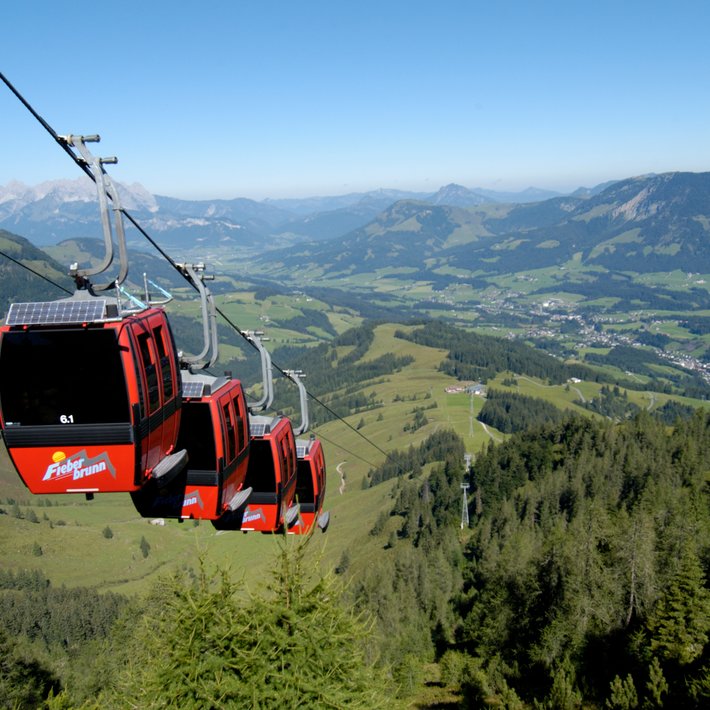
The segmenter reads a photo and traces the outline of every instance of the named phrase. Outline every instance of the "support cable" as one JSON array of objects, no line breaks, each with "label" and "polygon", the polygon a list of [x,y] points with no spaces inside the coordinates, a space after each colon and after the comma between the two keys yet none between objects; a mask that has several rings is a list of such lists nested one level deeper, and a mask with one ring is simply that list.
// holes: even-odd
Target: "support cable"
[{"label": "support cable", "polygon": [[[66,139],[58,134],[52,127],[32,106],[13,85],[1,71],[0,78],[10,90],[32,115],[45,129],[54,140],[95,183],[96,179],[86,163],[73,152],[70,145]],[[185,277],[179,265],[172,259],[128,212],[122,207],[120,212],[177,272],[197,291],[197,286]],[[390,455],[340,416],[313,394],[307,392],[308,396],[382,454],[389,460],[393,461]],[[215,311],[224,319],[226,323],[255,349],[255,345],[244,335],[242,331],[218,306]],[[274,368],[285,377],[289,377],[285,370],[273,363]],[[107,193],[111,200],[113,195]]]},{"label": "support cable", "polygon": [[373,463],[361,455],[351,451],[339,443],[336,442],[319,432],[317,437],[328,443],[334,447],[370,466],[371,468],[376,469],[379,465]]},{"label": "support cable", "polygon": [[46,281],[57,288],[62,290],[71,296],[72,292],[52,280],[46,276],[14,258],[8,254],[0,250],[0,255],[6,258],[17,265],[23,268]]}]

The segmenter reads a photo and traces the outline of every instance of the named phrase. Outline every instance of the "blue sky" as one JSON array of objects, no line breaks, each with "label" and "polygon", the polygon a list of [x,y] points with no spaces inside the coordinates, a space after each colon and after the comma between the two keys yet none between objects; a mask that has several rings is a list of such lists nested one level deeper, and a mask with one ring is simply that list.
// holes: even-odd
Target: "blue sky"
[{"label": "blue sky", "polygon": [[[422,2],[418,0],[232,1],[51,2],[27,0],[3,5],[0,70],[58,133],[99,133],[103,138],[97,153],[118,156],[120,163],[109,171],[118,181],[140,183],[153,193],[193,199],[247,197],[255,199],[339,194],[381,188],[432,191],[449,182],[508,191],[534,186],[563,191],[648,172],[710,170],[710,3],[705,2],[488,0]],[[0,186],[15,178],[29,184],[82,175],[4,85],[0,84],[0,127],[4,136]]]}]

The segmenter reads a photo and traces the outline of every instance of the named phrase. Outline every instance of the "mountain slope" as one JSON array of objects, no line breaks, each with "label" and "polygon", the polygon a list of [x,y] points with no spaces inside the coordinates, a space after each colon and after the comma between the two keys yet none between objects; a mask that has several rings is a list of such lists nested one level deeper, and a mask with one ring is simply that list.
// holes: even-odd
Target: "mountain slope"
[{"label": "mountain slope", "polygon": [[436,205],[444,205],[460,207],[470,207],[479,205],[491,201],[491,199],[459,185],[453,183],[443,187],[436,193],[426,200],[426,201]]},{"label": "mountain slope", "polygon": [[[0,316],[4,317],[10,303],[15,302],[47,300],[55,300],[69,295],[48,281],[41,278],[27,269],[32,269],[48,279],[71,291],[73,286],[67,275],[67,268],[39,249],[24,238],[0,229],[0,302]],[[23,267],[14,262],[20,262],[28,268]]]},{"label": "mountain slope", "polygon": [[262,255],[258,261],[265,270],[288,273],[295,269],[312,269],[332,275],[339,273],[365,273],[379,269],[408,267],[417,270],[422,268],[424,260],[435,256],[453,242],[469,242],[493,236],[484,228],[482,213],[454,207],[432,205],[428,203],[408,200],[398,202],[379,214],[368,224],[342,237],[319,243],[311,243]]},{"label": "mountain slope", "polygon": [[707,246],[710,233],[710,173],[668,173],[618,181],[591,197],[556,197],[542,202],[518,205],[486,205],[470,208],[459,208],[418,201],[401,201],[382,212],[369,224],[341,238],[317,245],[311,244],[270,255],[261,262],[265,269],[279,271],[286,262],[290,270],[316,269],[322,273],[366,273],[377,269],[407,267],[431,274],[443,266],[475,272],[508,273],[537,268],[561,267],[573,259],[586,267],[645,272],[680,270],[710,273],[710,251]]},{"label": "mountain slope", "polygon": [[[575,203],[571,198],[563,198],[562,204],[569,212],[565,218],[556,223],[526,231],[523,235],[519,229],[506,235],[500,244],[483,250],[458,250],[452,257],[451,264],[464,268],[479,268],[482,259],[489,259],[491,269],[500,273],[532,268],[559,266],[574,258],[586,265],[639,272],[670,271],[677,269],[704,273],[710,270],[710,250],[707,246],[710,226],[710,173],[668,173],[661,175],[633,178],[617,182],[597,195]],[[505,239],[517,239],[516,244],[505,248]]]}]

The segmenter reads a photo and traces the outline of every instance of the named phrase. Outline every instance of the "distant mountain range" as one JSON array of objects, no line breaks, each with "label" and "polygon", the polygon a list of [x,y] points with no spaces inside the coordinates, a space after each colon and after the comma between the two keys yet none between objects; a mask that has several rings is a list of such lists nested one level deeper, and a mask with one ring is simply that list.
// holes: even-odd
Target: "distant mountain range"
[{"label": "distant mountain range", "polygon": [[[418,200],[437,205],[471,207],[489,203],[527,203],[558,196],[554,193],[533,188],[517,193],[502,193],[450,184],[433,193],[418,193],[384,189],[338,196],[256,201],[245,198],[195,201],[152,195],[140,185],[119,185],[122,205],[148,232],[166,246],[181,248],[200,244],[210,248],[224,246],[269,249],[305,241],[337,238],[367,224],[396,202],[403,200]],[[74,180],[49,181],[33,187],[15,181],[0,187],[0,228],[25,237],[38,245],[53,245],[67,239],[102,238],[95,188],[87,177]]]},{"label": "distant mountain range", "polygon": [[[588,283],[596,283],[595,272],[638,273],[681,271],[710,274],[710,173],[670,173],[629,178],[536,201],[494,202],[489,194],[452,184],[426,195],[386,190],[298,200],[267,200],[260,202],[246,199],[194,201],[155,196],[136,185],[121,187],[123,204],[142,227],[179,261],[185,252],[232,258],[241,253],[255,264],[255,274],[292,282],[302,277],[335,279],[347,275],[373,273],[383,270],[406,273],[406,278],[441,284],[482,275],[510,274],[544,268],[588,272]],[[62,263],[77,250],[88,259],[96,257],[88,239],[101,237],[94,186],[88,180],[49,182],[31,189],[16,182],[0,188],[0,229],[25,237]],[[144,245],[142,236],[129,229],[129,245]],[[151,273],[160,274],[159,264],[147,264]]]},{"label": "distant mountain range", "polygon": [[465,273],[507,273],[577,263],[586,267],[635,272],[674,271],[710,272],[710,173],[669,173],[620,180],[597,192],[553,198],[534,203],[464,207],[419,200],[404,200],[394,203],[365,225],[339,238],[302,245],[263,255],[261,261],[265,270],[351,274],[404,267],[421,271],[421,279],[431,280],[456,268]]}]

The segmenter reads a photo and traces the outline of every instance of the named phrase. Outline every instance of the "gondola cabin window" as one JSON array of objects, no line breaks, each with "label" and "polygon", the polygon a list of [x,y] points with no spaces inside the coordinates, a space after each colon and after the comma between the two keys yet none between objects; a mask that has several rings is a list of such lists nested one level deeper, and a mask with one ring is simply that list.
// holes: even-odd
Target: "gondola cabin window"
[{"label": "gondola cabin window", "polygon": [[164,400],[167,401],[173,396],[173,386],[174,374],[172,370],[171,360],[168,356],[164,339],[164,335],[162,326],[157,326],[153,331],[161,370]]},{"label": "gondola cabin window", "polygon": [[243,397],[238,398],[240,399],[233,401],[236,409],[236,418],[238,442],[238,451],[241,452],[246,447],[247,441],[247,433],[246,429],[247,425],[246,418],[245,406]]},{"label": "gondola cabin window", "polygon": [[160,397],[157,373],[155,364],[150,346],[150,334],[145,332],[137,335],[142,366],[146,376],[146,380],[148,391],[149,413],[156,411],[160,402]]},{"label": "gondola cabin window", "polygon": [[216,471],[217,467],[214,434],[214,427],[209,403],[204,402],[190,402],[182,406],[182,418],[180,430],[180,435],[176,448],[180,449],[185,448],[189,451],[189,468],[193,470],[210,471]]},{"label": "gondola cabin window", "polygon": [[237,450],[236,439],[236,432],[230,404],[225,404],[223,407],[223,411],[225,423],[225,433],[227,441],[227,459],[230,463],[235,458]]},{"label": "gondola cabin window", "polygon": [[313,481],[313,472],[311,466],[311,462],[308,460],[298,459],[296,496],[301,504],[308,503],[313,503],[315,496]]},{"label": "gondola cabin window", "polygon": [[268,492],[275,493],[276,489],[276,480],[274,468],[274,462],[270,442],[260,439],[253,439],[250,444],[250,449],[247,478],[245,485],[253,488],[255,492]]},{"label": "gondola cabin window", "polygon": [[64,330],[11,331],[3,334],[0,356],[0,390],[5,424],[27,426],[65,424],[91,424],[125,422],[131,420],[122,364],[115,331],[106,329]]},{"label": "gondola cabin window", "polygon": [[278,451],[281,464],[280,470],[282,473],[282,480],[288,476],[288,472],[294,469],[290,469],[288,463],[288,452],[285,450],[283,441],[284,440],[280,439],[276,442]]}]

